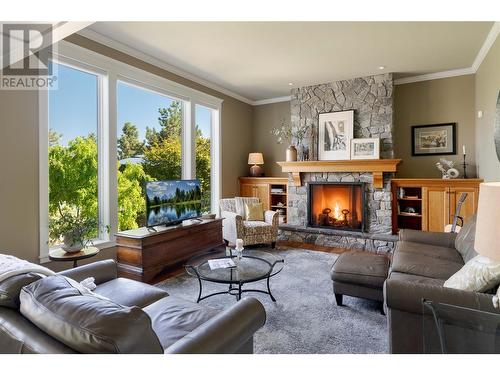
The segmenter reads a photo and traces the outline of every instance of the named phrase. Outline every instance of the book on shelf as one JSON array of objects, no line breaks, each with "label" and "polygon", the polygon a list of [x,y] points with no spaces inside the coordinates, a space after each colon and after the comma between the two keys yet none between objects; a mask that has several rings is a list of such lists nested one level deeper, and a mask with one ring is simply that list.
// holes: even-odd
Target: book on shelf
[{"label": "book on shelf", "polygon": [[284,193],[284,189],[280,188],[271,188],[271,193]]}]

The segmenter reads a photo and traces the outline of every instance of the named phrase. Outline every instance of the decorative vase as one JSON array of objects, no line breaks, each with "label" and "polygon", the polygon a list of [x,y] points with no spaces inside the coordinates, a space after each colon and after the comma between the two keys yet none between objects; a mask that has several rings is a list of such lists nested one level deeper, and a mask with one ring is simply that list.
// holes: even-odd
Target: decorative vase
[{"label": "decorative vase", "polygon": [[287,162],[292,161],[297,161],[297,150],[294,145],[290,145],[286,150],[286,160]]},{"label": "decorative vase", "polygon": [[76,245],[73,243],[73,239],[71,231],[70,233],[66,233],[63,237],[63,244],[61,245],[61,249],[68,253],[73,253],[81,251],[82,247],[83,246]]},{"label": "decorative vase", "polygon": [[304,161],[304,152],[305,148],[303,144],[301,143],[299,143],[297,147],[297,155],[298,155],[297,159],[300,161]]}]

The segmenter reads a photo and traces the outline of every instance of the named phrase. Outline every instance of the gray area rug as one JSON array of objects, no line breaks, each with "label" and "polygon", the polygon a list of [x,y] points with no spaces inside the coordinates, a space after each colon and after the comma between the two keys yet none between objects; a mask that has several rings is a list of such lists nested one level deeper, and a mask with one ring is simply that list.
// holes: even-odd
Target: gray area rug
[{"label": "gray area rug", "polygon": [[[297,353],[387,353],[388,347],[386,317],[382,315],[376,302],[344,296],[344,306],[340,307],[336,306],[329,271],[334,261],[338,255],[334,254],[297,249],[274,250],[284,258],[285,264],[283,271],[271,279],[271,290],[278,302],[272,302],[268,295],[257,293],[244,293],[244,296],[252,296],[262,301],[267,313],[267,321],[264,327],[255,334],[254,345],[256,353],[288,354]],[[182,274],[166,280],[157,285],[172,295],[195,301],[198,294],[198,281],[186,274]],[[228,295],[218,295],[199,302],[218,309],[224,309],[235,303],[235,297]],[[225,285],[203,282],[203,295],[224,290]],[[265,281],[246,285],[249,288],[266,289]]]}]

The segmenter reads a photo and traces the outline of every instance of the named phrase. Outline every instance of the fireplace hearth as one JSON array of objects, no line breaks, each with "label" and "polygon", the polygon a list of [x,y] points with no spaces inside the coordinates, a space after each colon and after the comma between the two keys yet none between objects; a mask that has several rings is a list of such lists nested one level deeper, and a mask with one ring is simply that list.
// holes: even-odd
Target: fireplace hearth
[{"label": "fireplace hearth", "polygon": [[365,215],[364,182],[351,183],[333,182],[310,182],[308,185],[308,227],[315,227],[364,232],[365,224]]}]

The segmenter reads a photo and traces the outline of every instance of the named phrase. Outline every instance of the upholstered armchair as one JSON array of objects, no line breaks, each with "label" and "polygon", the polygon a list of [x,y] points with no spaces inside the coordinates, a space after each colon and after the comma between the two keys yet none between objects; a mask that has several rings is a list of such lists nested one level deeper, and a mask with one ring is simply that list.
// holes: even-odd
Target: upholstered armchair
[{"label": "upholstered armchair", "polygon": [[269,210],[264,212],[264,221],[249,221],[245,220],[245,204],[250,203],[259,203],[259,199],[251,197],[237,197],[228,199],[220,199],[220,205],[221,217],[224,218],[223,223],[223,237],[225,241],[232,244],[236,244],[236,239],[241,238],[244,246],[249,245],[270,243],[273,249],[276,243],[278,233],[279,213]]}]

